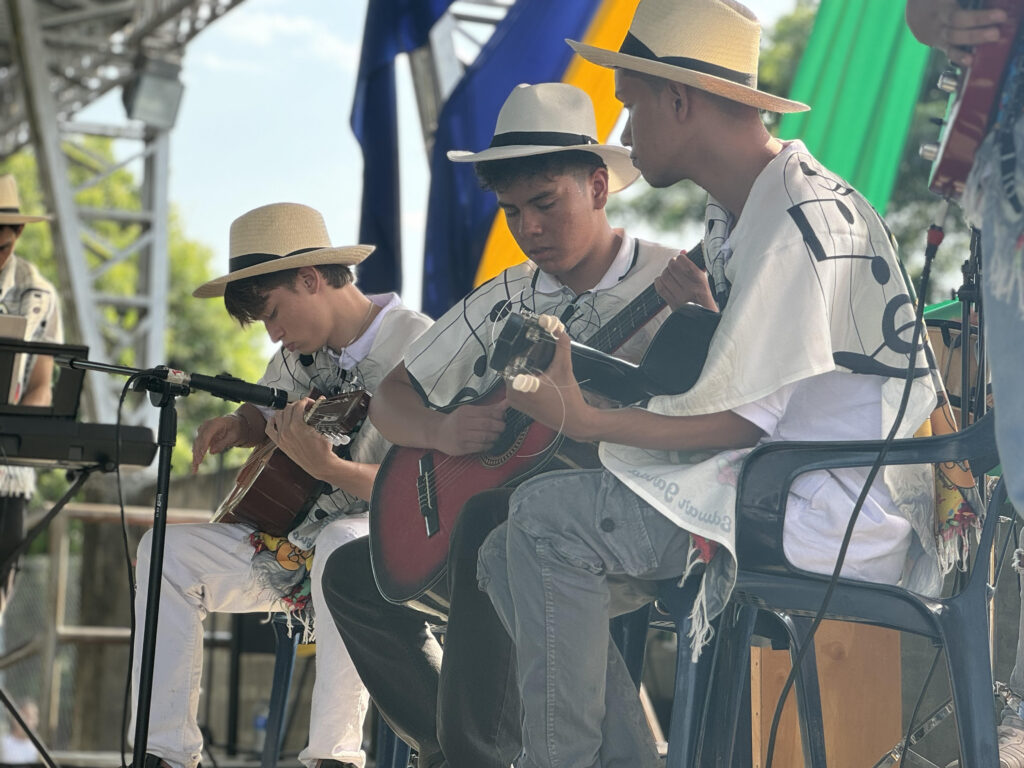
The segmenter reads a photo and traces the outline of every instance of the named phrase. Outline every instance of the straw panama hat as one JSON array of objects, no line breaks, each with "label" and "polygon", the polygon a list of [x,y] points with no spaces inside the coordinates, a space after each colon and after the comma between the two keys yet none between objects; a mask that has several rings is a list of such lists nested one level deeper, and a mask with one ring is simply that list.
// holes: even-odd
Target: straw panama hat
[{"label": "straw panama hat", "polygon": [[566,83],[543,83],[534,85],[520,84],[513,89],[500,110],[490,147],[479,152],[452,150],[446,156],[453,162],[481,162],[531,156],[573,150],[584,150],[598,155],[608,165],[610,193],[622,190],[638,178],[640,173],[631,162],[628,148],[598,143],[593,104],[585,91]]},{"label": "straw panama hat", "polygon": [[233,221],[230,228],[229,273],[201,285],[193,293],[193,297],[204,298],[223,296],[228,283],[249,277],[306,266],[329,264],[355,265],[363,261],[376,247],[368,245],[332,247],[321,213],[310,207],[294,203],[275,203],[251,210]]},{"label": "straw panama hat", "polygon": [[21,224],[38,222],[50,220],[50,216],[44,214],[32,216],[22,214],[16,179],[11,173],[0,176],[0,224]]},{"label": "straw panama hat", "polygon": [[754,13],[734,0],[640,0],[628,32],[618,51],[607,50],[572,40],[565,41],[583,58],[600,66],[638,72],[689,85],[740,103],[777,113],[801,112],[810,109],[807,105],[756,90],[760,32],[760,25]]}]

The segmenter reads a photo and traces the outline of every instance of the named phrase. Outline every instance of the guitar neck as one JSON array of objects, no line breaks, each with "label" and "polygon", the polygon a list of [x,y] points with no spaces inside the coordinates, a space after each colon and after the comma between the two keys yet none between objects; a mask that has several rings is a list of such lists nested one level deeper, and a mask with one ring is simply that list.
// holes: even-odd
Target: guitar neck
[{"label": "guitar neck", "polygon": [[[585,341],[586,345],[599,351],[609,353],[618,349],[641,327],[662,309],[666,304],[665,300],[659,295],[652,284],[637,296],[622,310]],[[687,257],[701,268],[705,269],[702,241],[686,252]]]},{"label": "guitar neck", "polygon": [[596,332],[585,341],[588,347],[604,352],[612,352],[619,348],[641,327],[663,308],[666,304],[665,300],[658,294],[652,284],[634,299]]}]

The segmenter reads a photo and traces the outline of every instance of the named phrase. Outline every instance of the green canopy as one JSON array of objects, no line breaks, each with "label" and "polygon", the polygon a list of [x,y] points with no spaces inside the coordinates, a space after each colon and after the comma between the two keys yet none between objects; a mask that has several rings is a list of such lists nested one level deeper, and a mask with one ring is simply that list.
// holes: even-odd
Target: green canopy
[{"label": "green canopy", "polygon": [[890,196],[930,49],[914,40],[904,20],[904,3],[897,0],[821,0],[813,30],[792,85],[790,98],[810,104],[812,111],[785,115],[780,122],[779,137],[786,139],[801,138],[810,151],[827,167],[855,186],[879,211],[884,212]]}]

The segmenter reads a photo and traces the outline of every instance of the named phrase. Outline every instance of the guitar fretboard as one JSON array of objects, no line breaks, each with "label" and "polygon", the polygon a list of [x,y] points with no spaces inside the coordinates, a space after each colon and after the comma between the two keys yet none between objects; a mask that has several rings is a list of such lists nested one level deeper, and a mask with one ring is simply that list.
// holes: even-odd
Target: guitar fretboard
[{"label": "guitar fretboard", "polygon": [[602,352],[611,353],[621,346],[641,327],[664,307],[666,302],[656,291],[653,284],[637,296],[625,307],[586,340],[586,345]]},{"label": "guitar fretboard", "polygon": [[[586,345],[602,352],[611,353],[620,347],[641,327],[664,307],[666,302],[656,291],[653,283],[585,341]],[[686,253],[687,257],[700,267],[704,268],[703,246],[700,242]]]}]

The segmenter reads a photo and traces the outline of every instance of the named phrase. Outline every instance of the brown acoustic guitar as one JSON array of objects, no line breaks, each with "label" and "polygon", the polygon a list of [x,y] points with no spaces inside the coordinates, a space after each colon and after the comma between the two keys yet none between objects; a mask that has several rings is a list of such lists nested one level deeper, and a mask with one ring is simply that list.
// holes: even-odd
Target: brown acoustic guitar
[{"label": "brown acoustic guitar", "polygon": [[[234,488],[216,510],[210,522],[243,523],[275,536],[284,536],[302,521],[316,499],[329,488],[328,484],[311,476],[267,438],[254,449],[236,477]],[[370,394],[364,390],[356,390],[315,401],[304,415],[305,422],[325,436],[341,440],[344,446],[363,423],[368,412]]]}]

